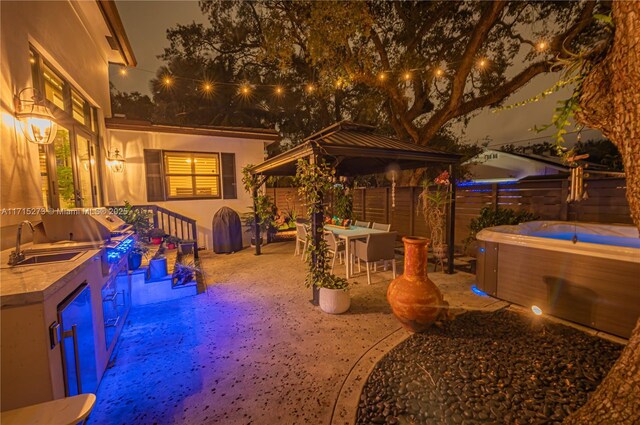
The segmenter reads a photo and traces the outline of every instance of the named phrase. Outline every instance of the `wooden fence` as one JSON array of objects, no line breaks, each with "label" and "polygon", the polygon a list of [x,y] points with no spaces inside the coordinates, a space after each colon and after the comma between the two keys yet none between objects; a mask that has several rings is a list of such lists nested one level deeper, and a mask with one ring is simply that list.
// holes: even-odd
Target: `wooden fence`
[{"label": "wooden fence", "polygon": [[[513,183],[481,184],[459,184],[456,190],[455,245],[460,248],[469,234],[469,225],[471,220],[478,216],[482,207],[507,208],[532,212],[544,220],[563,220],[590,222],[632,224],[626,196],[626,184],[623,178],[586,179],[588,199],[578,203],[566,203],[569,187],[567,179],[554,179],[532,180]],[[354,216],[361,220],[392,224],[391,228],[403,235],[428,235],[428,229],[423,216],[419,211],[418,200],[421,187],[405,187],[395,188],[395,206],[393,206],[391,187],[356,189],[353,196]],[[305,217],[305,210],[295,188],[268,188],[267,193],[281,210],[295,211],[298,217]]]}]

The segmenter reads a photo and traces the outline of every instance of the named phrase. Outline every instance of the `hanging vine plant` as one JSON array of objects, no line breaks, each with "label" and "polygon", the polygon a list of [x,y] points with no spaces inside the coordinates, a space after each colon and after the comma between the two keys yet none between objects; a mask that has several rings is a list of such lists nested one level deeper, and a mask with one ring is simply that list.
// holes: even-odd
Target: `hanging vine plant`
[{"label": "hanging vine plant", "polygon": [[249,164],[242,169],[242,181],[244,189],[248,194],[252,196],[253,204],[250,208],[251,211],[246,214],[244,220],[246,225],[250,226],[252,232],[256,239],[255,230],[255,224],[254,213],[258,218],[258,222],[261,232],[270,232],[274,227],[274,221],[276,210],[274,203],[264,194],[254,194],[254,190],[258,188],[265,182],[266,177],[257,175],[250,173],[253,165]]},{"label": "hanging vine plant", "polygon": [[[300,197],[304,200],[308,215],[312,220],[315,214],[325,212],[325,207],[322,202],[325,195],[334,190],[335,170],[322,160],[314,164],[301,158],[297,163],[296,181]],[[328,247],[323,237],[315,238],[311,235],[308,248],[310,254],[307,258],[308,267],[305,282],[307,287],[314,285],[319,288],[347,290],[349,285],[346,279],[334,275],[329,272]],[[324,231],[324,223],[321,219],[316,230],[321,236]]]},{"label": "hanging vine plant", "polygon": [[446,212],[447,207],[450,202],[450,183],[448,171],[444,171],[432,181],[427,180],[423,182],[423,189],[419,196],[420,209],[417,212],[421,211],[430,230],[430,236],[432,248],[435,255],[441,262],[445,255],[445,244],[444,231]]}]

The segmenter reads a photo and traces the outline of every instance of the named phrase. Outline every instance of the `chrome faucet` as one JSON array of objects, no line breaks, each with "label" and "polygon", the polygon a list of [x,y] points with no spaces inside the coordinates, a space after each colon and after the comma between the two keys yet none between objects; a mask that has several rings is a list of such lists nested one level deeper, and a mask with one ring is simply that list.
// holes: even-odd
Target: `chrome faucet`
[{"label": "chrome faucet", "polygon": [[25,254],[21,250],[21,244],[22,228],[24,224],[27,224],[30,228],[33,233],[35,230],[33,225],[29,220],[25,220],[18,225],[16,241],[16,248],[14,252],[11,252],[8,264],[12,266],[16,265],[25,259]]}]

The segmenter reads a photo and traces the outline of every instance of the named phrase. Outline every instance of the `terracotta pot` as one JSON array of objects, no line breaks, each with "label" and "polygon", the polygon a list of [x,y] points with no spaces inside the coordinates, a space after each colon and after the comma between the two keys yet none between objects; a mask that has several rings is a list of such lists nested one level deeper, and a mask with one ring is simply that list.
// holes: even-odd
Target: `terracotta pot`
[{"label": "terracotta pot", "polygon": [[444,304],[442,295],[439,289],[427,276],[427,251],[429,240],[421,237],[402,237],[405,246],[404,273],[392,281],[387,292],[387,299],[395,316],[407,330],[414,332],[421,332],[427,329],[432,323],[436,321]]}]

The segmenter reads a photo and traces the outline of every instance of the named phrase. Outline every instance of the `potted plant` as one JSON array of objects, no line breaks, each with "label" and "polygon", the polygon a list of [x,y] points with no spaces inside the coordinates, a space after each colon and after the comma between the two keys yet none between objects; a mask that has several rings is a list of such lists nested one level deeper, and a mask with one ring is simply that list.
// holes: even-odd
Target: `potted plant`
[{"label": "potted plant", "polygon": [[350,298],[349,285],[347,280],[336,276],[332,274],[327,274],[316,280],[316,284],[319,288],[319,305],[322,311],[331,314],[340,314],[346,312],[350,307]]},{"label": "potted plant", "polygon": [[[305,282],[307,286],[318,288],[318,303],[323,312],[334,314],[340,314],[346,312],[350,307],[349,283],[346,279],[333,275],[330,271],[330,265],[327,257],[328,249],[326,242],[323,237],[316,240],[310,238],[308,250],[307,262],[308,266]],[[313,164],[303,160],[298,160],[296,179],[299,187],[298,192],[301,198],[305,200],[308,210],[308,216],[313,217],[318,213],[324,213],[325,206],[322,202],[323,196],[333,190],[333,183],[335,171],[323,161]],[[322,235],[324,229],[324,221],[319,222],[317,232]]]},{"label": "potted plant", "polygon": [[162,243],[164,236],[165,238],[165,233],[163,229],[157,228],[152,228],[148,233],[148,235],[150,239],[152,244],[156,245],[160,245]]},{"label": "potted plant", "polygon": [[130,270],[137,270],[141,266],[142,260],[142,256],[147,254],[149,250],[147,246],[140,242],[136,241],[132,249],[129,253],[128,258],[128,264]]},{"label": "potted plant", "polygon": [[447,246],[444,239],[444,231],[446,212],[447,207],[450,202],[450,184],[448,171],[444,171],[432,181],[427,180],[423,182],[423,189],[419,196],[419,201],[421,205],[421,210],[423,214],[430,231],[430,242],[432,247],[434,258],[444,269],[443,262],[447,255]]},{"label": "potted plant", "polygon": [[200,272],[200,269],[196,266],[194,262],[190,262],[186,263],[179,262],[175,264],[175,265],[172,277],[174,281],[174,286],[184,285],[192,281],[193,281],[195,272]]},{"label": "potted plant", "polygon": [[124,208],[114,208],[116,215],[126,223],[132,225],[134,232],[141,237],[146,237],[151,227],[151,221],[152,213],[141,208],[134,208],[128,201],[124,201]]},{"label": "potted plant", "polygon": [[166,238],[166,243],[167,249],[176,249],[177,245],[181,242],[181,239],[176,236],[170,235]]}]

